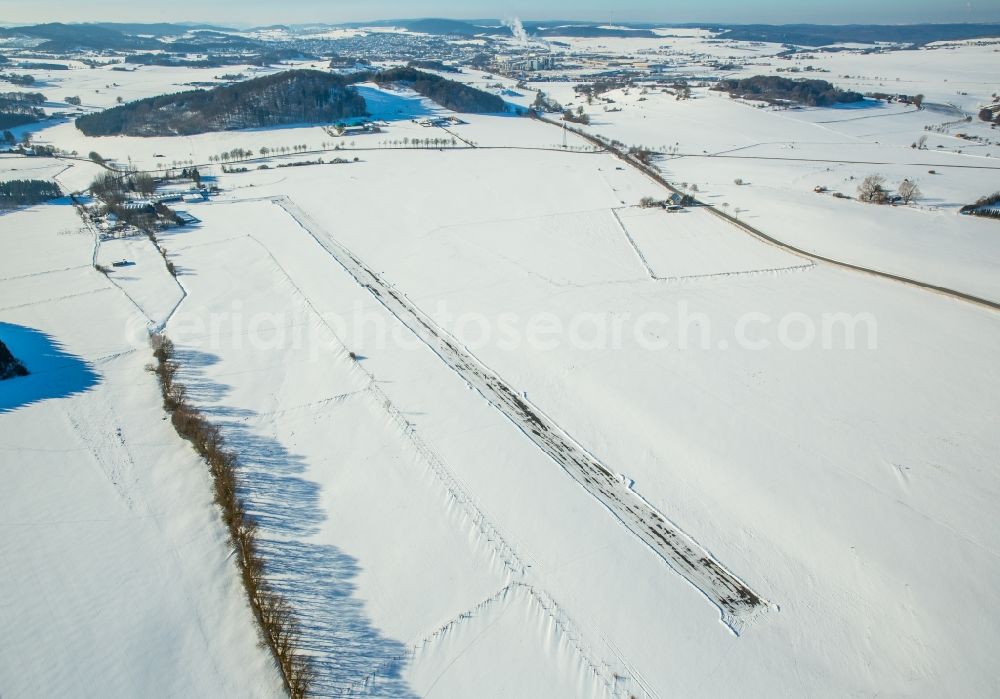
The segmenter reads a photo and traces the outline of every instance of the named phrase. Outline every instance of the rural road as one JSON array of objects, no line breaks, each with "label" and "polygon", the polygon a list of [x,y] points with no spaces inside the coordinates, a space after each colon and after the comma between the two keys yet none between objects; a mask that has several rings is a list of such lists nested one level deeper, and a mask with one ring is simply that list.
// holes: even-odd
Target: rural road
[{"label": "rural road", "polygon": [[[754,227],[696,199],[695,203],[747,233],[763,241],[816,262],[821,262],[842,268],[867,274],[947,296],[994,310],[1000,310],[1000,302],[995,301],[956,290],[891,273],[835,259],[806,250],[775,238]],[[642,173],[655,182],[671,192],[683,194],[678,188],[668,182],[656,168],[638,161],[626,152],[578,129],[572,129],[573,133],[590,142],[603,148]],[[534,117],[545,123],[562,128],[560,123],[537,115]]]}]

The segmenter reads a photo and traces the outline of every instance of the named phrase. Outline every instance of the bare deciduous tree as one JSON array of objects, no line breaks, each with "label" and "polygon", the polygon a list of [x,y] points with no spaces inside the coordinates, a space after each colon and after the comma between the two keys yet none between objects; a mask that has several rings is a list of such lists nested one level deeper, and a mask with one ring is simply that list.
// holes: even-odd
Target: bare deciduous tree
[{"label": "bare deciduous tree", "polygon": [[906,179],[898,186],[898,193],[903,202],[907,204],[911,203],[922,195],[922,193],[915,181]]},{"label": "bare deciduous tree", "polygon": [[887,191],[884,186],[885,180],[884,176],[877,174],[873,174],[866,177],[858,188],[858,197],[860,201],[879,204],[885,203],[887,196]]}]

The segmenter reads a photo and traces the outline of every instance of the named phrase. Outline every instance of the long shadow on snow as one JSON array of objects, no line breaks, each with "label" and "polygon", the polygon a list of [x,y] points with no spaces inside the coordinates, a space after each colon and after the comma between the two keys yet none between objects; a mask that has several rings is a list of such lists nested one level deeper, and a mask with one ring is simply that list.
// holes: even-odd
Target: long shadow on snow
[{"label": "long shadow on snow", "polygon": [[235,413],[242,412],[248,415],[252,415],[252,411],[239,411],[216,405],[232,391],[228,385],[216,382],[205,375],[203,371],[219,362],[219,358],[215,355],[197,350],[185,348],[177,348],[175,352],[175,359],[181,369],[181,380],[187,390],[187,394],[205,414],[213,418],[222,415],[238,416]]},{"label": "long shadow on snow", "polygon": [[[312,693],[317,696],[340,696],[350,683],[357,682],[354,693],[405,699],[416,696],[399,674],[406,662],[406,648],[397,641],[386,639],[367,619],[361,601],[354,597],[355,586],[353,581],[360,569],[356,560],[333,547],[300,542],[267,540],[261,546],[269,565],[269,576],[299,613],[307,649],[316,655],[315,664],[318,677]],[[362,691],[360,683],[376,669],[378,677]]]},{"label": "long shadow on snow", "polygon": [[88,390],[100,382],[100,377],[86,361],[65,351],[61,343],[54,338],[36,329],[0,321],[0,338],[7,346],[13,356],[22,362],[29,372],[27,376],[11,378],[0,382],[0,414],[16,410],[31,404],[49,399],[68,397]]},{"label": "long shadow on snow", "polygon": [[[405,664],[406,648],[401,642],[385,637],[368,619],[362,602],[356,598],[354,581],[360,569],[358,561],[336,547],[303,540],[315,534],[326,517],[320,501],[320,485],[304,477],[308,464],[302,456],[291,453],[276,439],[255,433],[256,412],[217,404],[230,393],[230,387],[205,377],[204,370],[220,361],[217,356],[195,350],[178,350],[176,356],[181,368],[179,379],[186,387],[189,397],[222,429],[228,445],[239,454],[240,490],[249,514],[259,523],[260,547],[266,562],[268,580],[291,602],[301,626],[303,649],[313,656],[317,675],[310,695],[322,697],[341,696],[354,684],[354,694],[404,698],[416,697],[399,674]],[[361,689],[366,676],[378,669],[377,681]]]}]

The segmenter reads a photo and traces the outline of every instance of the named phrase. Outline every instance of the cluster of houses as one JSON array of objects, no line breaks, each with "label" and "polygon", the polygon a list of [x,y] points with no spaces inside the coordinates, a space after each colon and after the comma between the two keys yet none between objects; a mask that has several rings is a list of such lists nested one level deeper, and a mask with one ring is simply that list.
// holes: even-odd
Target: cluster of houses
[{"label": "cluster of houses", "polygon": [[155,213],[157,204],[184,203],[197,203],[207,200],[209,192],[205,189],[194,189],[187,191],[171,191],[153,195],[146,198],[140,198],[127,201],[122,205],[125,211],[137,213]]},{"label": "cluster of houses", "polygon": [[661,204],[666,211],[671,212],[677,212],[688,206],[692,203],[692,197],[688,195],[684,195],[674,192],[669,195],[665,201]]},{"label": "cluster of houses", "polygon": [[140,208],[154,210],[157,204],[165,204],[182,202],[187,203],[197,203],[207,200],[209,193],[207,189],[192,189],[184,191],[178,190],[168,191],[153,195],[146,199],[140,199],[128,202],[124,205],[127,211],[131,206],[137,206]]},{"label": "cluster of houses", "polygon": [[388,126],[388,122],[362,122],[364,123],[350,125],[338,124],[332,130],[328,129],[326,131],[332,135],[344,137],[380,133],[384,127]]},{"label": "cluster of houses", "polygon": [[658,200],[652,197],[644,197],[639,204],[641,208],[661,208],[670,213],[682,211],[685,207],[690,206],[694,203],[694,199],[689,195],[673,192],[666,199]]},{"label": "cluster of houses", "polygon": [[445,117],[426,117],[418,119],[413,119],[412,122],[423,127],[445,127],[461,125],[467,123],[455,116],[449,116]]},{"label": "cluster of houses", "polygon": [[[147,197],[130,199],[121,205],[122,210],[130,214],[142,214],[157,215],[157,206],[178,203],[196,203],[206,201],[211,193],[209,189],[203,187],[184,190],[172,190],[158,193]],[[118,216],[115,212],[109,211],[99,218],[93,218],[101,232],[102,239],[108,239],[116,237],[126,237],[139,234],[139,230],[134,230],[129,226],[122,226]],[[173,215],[176,221],[182,225],[191,225],[197,223],[198,219],[187,212],[174,210]]]}]

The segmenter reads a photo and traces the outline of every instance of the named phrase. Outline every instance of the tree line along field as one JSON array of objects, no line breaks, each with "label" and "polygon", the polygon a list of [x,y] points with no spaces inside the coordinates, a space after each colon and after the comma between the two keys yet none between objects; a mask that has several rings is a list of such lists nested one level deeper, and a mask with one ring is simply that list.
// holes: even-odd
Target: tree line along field
[{"label": "tree line along field", "polygon": [[0,183],[0,209],[7,209],[38,204],[60,197],[62,193],[58,185],[52,181],[31,179],[32,180],[11,180]]}]

